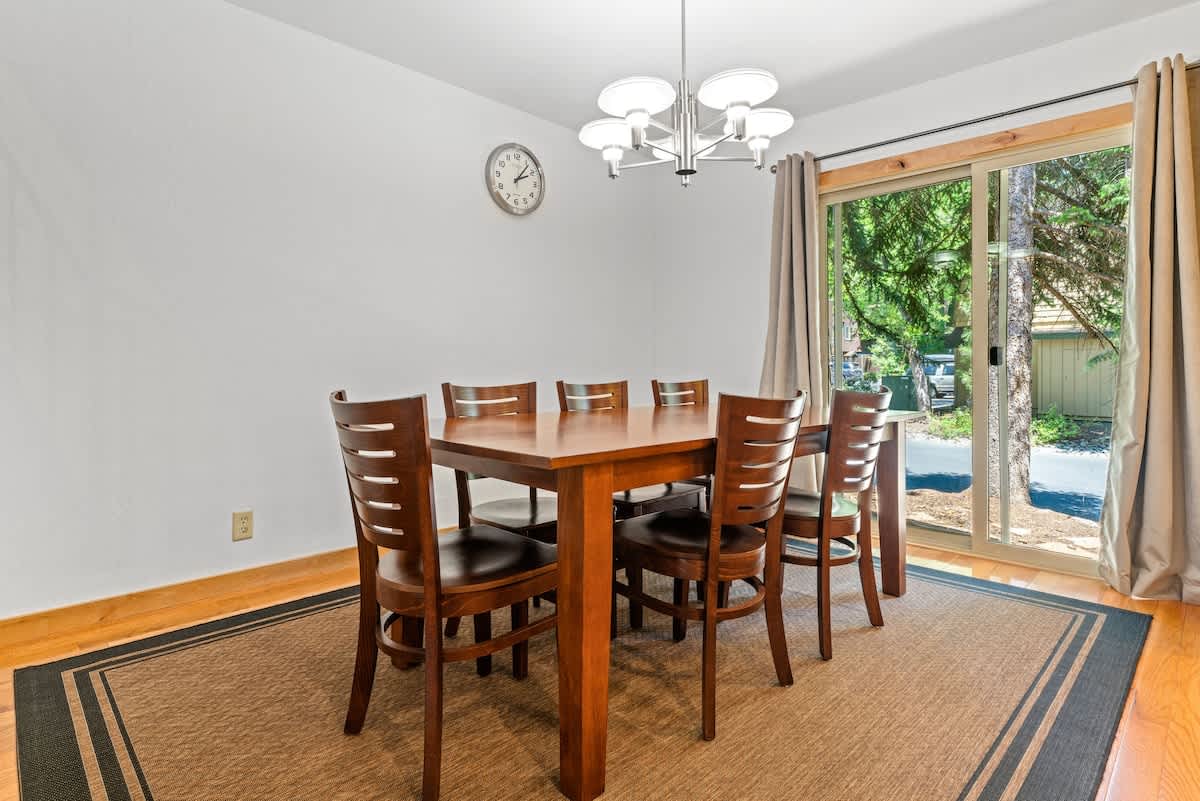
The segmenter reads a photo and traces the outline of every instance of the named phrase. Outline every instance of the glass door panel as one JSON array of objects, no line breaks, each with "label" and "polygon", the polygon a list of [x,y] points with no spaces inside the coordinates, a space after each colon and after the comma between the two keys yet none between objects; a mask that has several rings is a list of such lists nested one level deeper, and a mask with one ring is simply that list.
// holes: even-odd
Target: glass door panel
[{"label": "glass door panel", "polygon": [[986,285],[988,376],[979,402],[985,405],[987,470],[986,543],[990,546],[1095,560],[1098,552],[1098,523],[1105,484],[1126,267],[1129,147],[1121,146],[987,170]]},{"label": "glass door panel", "polygon": [[972,529],[972,360],[971,265],[971,179],[964,176],[830,204],[827,221],[830,304],[831,383],[842,388],[874,390],[887,385],[893,392],[892,409],[930,411],[928,420],[909,424],[906,457],[909,520],[923,527],[967,537]]}]

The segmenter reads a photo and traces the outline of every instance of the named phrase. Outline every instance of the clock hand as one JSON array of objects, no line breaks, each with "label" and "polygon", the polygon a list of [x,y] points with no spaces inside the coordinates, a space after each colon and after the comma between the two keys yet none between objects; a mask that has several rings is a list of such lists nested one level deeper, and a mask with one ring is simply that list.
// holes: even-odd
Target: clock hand
[{"label": "clock hand", "polygon": [[529,170],[528,164],[524,169],[521,174],[514,179],[514,185],[518,182],[525,177]]}]

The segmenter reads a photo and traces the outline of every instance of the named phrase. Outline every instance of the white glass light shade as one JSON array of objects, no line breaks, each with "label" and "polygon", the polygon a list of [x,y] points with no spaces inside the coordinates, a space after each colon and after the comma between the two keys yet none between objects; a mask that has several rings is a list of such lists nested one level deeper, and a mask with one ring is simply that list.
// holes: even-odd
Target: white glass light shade
[{"label": "white glass light shade", "polygon": [[624,119],[614,118],[605,118],[586,123],[579,132],[579,139],[585,146],[602,151],[607,147],[614,147],[630,148],[632,143],[630,129]]},{"label": "white glass light shade", "polygon": [[698,101],[709,108],[723,111],[731,105],[742,104],[753,106],[770,99],[778,89],[778,81],[771,73],[764,70],[752,68],[740,68],[720,72],[710,77],[702,83],[696,95]]},{"label": "white glass light shade", "polygon": [[[757,108],[751,110],[747,118],[746,134],[748,138],[761,137],[775,137],[789,130],[794,124],[793,116],[788,112],[782,109],[772,108]],[[723,132],[728,135],[733,132],[732,122],[726,121]]]},{"label": "white glass light shade", "polygon": [[605,161],[614,162],[612,161],[619,162],[622,160],[624,153],[624,149],[618,146],[607,146],[602,151],[602,157]]},{"label": "white glass light shade", "polygon": [[598,105],[603,112],[610,115],[623,118],[633,111],[643,111],[651,115],[660,113],[670,107],[674,103],[676,96],[675,88],[665,80],[658,78],[637,76],[623,79],[611,83],[602,90],[598,99]]}]

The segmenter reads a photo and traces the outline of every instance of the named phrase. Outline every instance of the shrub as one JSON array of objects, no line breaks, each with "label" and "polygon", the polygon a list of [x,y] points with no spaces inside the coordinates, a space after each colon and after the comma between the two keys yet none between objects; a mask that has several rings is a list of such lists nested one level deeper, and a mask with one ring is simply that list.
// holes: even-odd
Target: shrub
[{"label": "shrub", "polygon": [[1078,437],[1081,430],[1077,422],[1071,418],[1064,415],[1053,404],[1043,413],[1034,417],[1030,428],[1031,438],[1035,445],[1048,445]]},{"label": "shrub", "polygon": [[969,438],[972,433],[972,418],[971,409],[964,407],[960,407],[944,414],[936,414],[931,417],[929,424],[929,431],[931,435],[944,439],[952,439]]}]

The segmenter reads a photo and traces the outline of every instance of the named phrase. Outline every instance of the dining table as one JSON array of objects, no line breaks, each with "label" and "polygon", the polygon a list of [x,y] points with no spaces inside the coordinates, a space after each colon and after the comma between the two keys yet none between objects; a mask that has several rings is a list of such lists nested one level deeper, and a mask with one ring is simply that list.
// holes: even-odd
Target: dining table
[{"label": "dining table", "polygon": [[[574,801],[588,801],[601,795],[605,788],[613,560],[613,492],[711,474],[714,466],[717,404],[455,418],[431,422],[431,445],[434,464],[557,493],[559,585],[557,592],[561,793]],[[905,423],[924,415],[916,412],[890,411],[877,467],[880,554],[883,592],[895,596],[905,593]],[[825,426],[803,427],[796,454],[818,453],[824,448]]]}]

